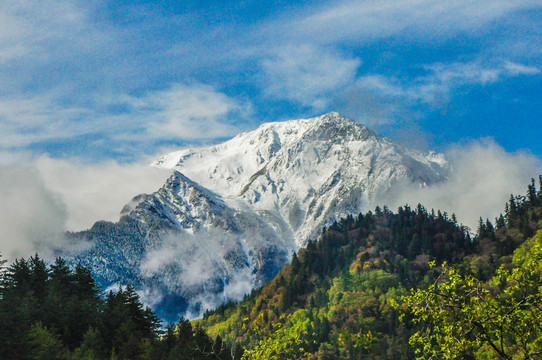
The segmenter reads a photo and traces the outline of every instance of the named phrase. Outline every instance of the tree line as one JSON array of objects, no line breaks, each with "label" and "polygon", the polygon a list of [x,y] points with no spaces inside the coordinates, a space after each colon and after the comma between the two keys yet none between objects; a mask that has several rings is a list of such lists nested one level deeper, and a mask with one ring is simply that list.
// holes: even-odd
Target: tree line
[{"label": "tree line", "polygon": [[102,295],[89,269],[78,264],[73,270],[60,257],[50,266],[36,254],[28,259],[18,259],[12,265],[2,268],[0,283],[0,359],[18,360],[39,359],[71,360],[80,359],[94,360],[107,359],[215,359],[232,360],[241,358],[243,350],[237,346],[234,350],[219,338],[211,339],[202,328],[194,328],[188,320],[181,318],[177,324],[171,324],[161,330],[161,322],[149,308],[143,306],[134,288],[129,286]]},{"label": "tree line", "polygon": [[[229,303],[207,313],[197,322],[211,334],[219,334],[227,341],[238,341],[246,348],[245,359],[367,359],[482,359],[541,358],[541,336],[539,304],[542,299],[540,275],[542,266],[533,248],[542,246],[542,235],[536,231],[542,227],[542,191],[537,189],[533,179],[525,196],[511,196],[503,213],[494,220],[481,220],[476,234],[458,222],[454,214],[426,209],[421,205],[414,207],[404,206],[393,212],[385,207],[357,216],[348,216],[324,229],[320,238],[299,251],[271,282],[247,295],[241,303]],[[475,314],[490,318],[477,328]],[[469,344],[462,348],[456,343],[441,342],[447,339],[457,339],[458,344]],[[522,328],[514,333],[512,324]],[[529,282],[518,281],[529,278]]]}]

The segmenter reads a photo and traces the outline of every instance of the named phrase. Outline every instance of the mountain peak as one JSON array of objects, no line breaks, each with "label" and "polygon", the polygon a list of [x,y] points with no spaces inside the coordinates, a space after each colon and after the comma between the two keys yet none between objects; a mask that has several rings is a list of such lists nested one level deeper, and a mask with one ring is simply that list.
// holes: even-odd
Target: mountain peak
[{"label": "mountain peak", "polygon": [[311,125],[304,136],[304,138],[312,138],[315,140],[320,140],[325,142],[342,143],[346,141],[350,142],[363,141],[367,140],[370,137],[381,138],[377,134],[361,124],[336,112],[331,112],[321,116],[309,119],[308,120]]},{"label": "mountain peak", "polygon": [[322,115],[310,118],[305,119],[287,120],[289,121],[266,123],[275,125],[291,123],[292,124],[296,124],[302,127],[306,127],[321,126],[325,125],[344,126],[354,126],[365,127],[357,122],[337,112],[333,111]]},{"label": "mountain peak", "polygon": [[314,118],[265,123],[255,130],[243,133],[226,142],[208,147],[187,149],[165,155],[155,162],[154,166],[175,168],[196,183],[220,196],[234,207],[245,206],[272,216],[275,222],[274,227],[287,229],[281,236],[294,240],[297,246],[305,244],[320,228],[339,216],[358,211],[367,203],[373,201],[397,182],[407,181],[425,186],[443,180],[446,176],[447,164],[443,156],[406,149],[381,136],[364,126],[336,112],[331,112]]},{"label": "mountain peak", "polygon": [[[389,193],[392,188],[402,183],[413,184],[422,187],[444,180],[449,166],[442,155],[406,149],[378,135],[362,125],[336,112],[331,112],[314,118],[265,123],[253,131],[240,134],[226,142],[205,147],[183,149],[163,156],[155,161],[153,166],[173,169],[172,177],[156,193],[136,197],[124,210],[121,223],[93,231],[85,235],[90,239],[99,239],[94,251],[87,253],[87,260],[113,267],[104,270],[109,282],[140,281],[152,290],[156,288],[192,299],[197,306],[224,301],[229,298],[239,299],[251,288],[274,276],[295,250],[318,237],[323,227],[344,216],[358,213]],[[106,252],[113,248],[119,250],[113,257]],[[116,266],[119,257],[126,260],[120,267]],[[119,243],[117,233],[127,240]]]},{"label": "mountain peak", "polygon": [[341,123],[345,122],[350,123],[355,123],[355,121],[347,117],[342,115],[337,112],[334,111],[327,113],[317,117],[313,118],[322,122],[328,122]]}]

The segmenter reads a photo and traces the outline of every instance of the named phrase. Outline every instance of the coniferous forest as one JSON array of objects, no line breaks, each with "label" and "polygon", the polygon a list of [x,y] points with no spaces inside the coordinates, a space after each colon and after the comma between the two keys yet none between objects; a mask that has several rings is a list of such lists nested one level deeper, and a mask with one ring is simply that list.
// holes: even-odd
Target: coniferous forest
[{"label": "coniferous forest", "polygon": [[319,240],[299,251],[273,281],[254,291],[238,304],[230,303],[208,312],[195,323],[214,335],[218,334],[227,342],[237,341],[247,350],[244,359],[542,359],[542,298],[542,191],[536,189],[534,180],[528,187],[526,196],[511,196],[503,214],[493,221],[480,219],[477,235],[473,236],[451,215],[437,211],[429,211],[419,204],[416,208],[404,206],[394,213],[385,208],[345,218],[324,230]]},{"label": "coniferous forest", "polygon": [[49,265],[37,255],[3,265],[0,292],[0,359],[427,359],[540,359],[542,355],[542,192],[533,179],[525,196],[511,196],[502,215],[492,221],[481,219],[476,233],[471,233],[452,215],[418,206],[403,206],[395,212],[378,206],[374,211],[344,218],[323,230],[320,238],[299,251],[271,282],[249,294],[239,303],[227,303],[191,322],[182,317],[177,323],[163,327],[152,311],[144,307],[132,286],[104,293],[97,287],[90,269],[80,266],[71,269],[61,258]]},{"label": "coniferous forest", "polygon": [[88,359],[220,359],[229,360],[242,358],[241,348],[232,349],[218,337],[212,339],[200,328],[194,328],[188,320],[181,318],[177,324],[168,326],[162,331],[160,321],[149,308],[144,308],[134,288],[129,286],[115,292],[111,291],[104,295],[98,289],[89,268],[78,266],[72,271],[61,258],[49,266],[36,255],[27,260],[21,259],[3,270],[0,297],[0,359]]}]

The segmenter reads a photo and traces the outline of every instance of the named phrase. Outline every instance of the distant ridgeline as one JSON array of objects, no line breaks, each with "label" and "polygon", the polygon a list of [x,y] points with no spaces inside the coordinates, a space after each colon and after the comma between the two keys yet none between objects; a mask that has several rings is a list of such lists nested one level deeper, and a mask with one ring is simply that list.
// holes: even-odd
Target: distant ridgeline
[{"label": "distant ridgeline", "polygon": [[528,187],[527,196],[511,196],[504,213],[493,222],[480,220],[478,235],[472,240],[464,227],[445,213],[429,211],[419,204],[415,209],[405,206],[394,213],[385,208],[343,219],[324,230],[318,242],[310,242],[306,248],[299,251],[274,279],[263,287],[254,291],[239,304],[229,303],[205,314],[203,319],[193,322],[214,335],[218,334],[228,342],[236,341],[246,348],[245,359],[399,359],[430,358],[487,359],[540,358],[542,349],[541,311],[542,257],[542,191],[536,189],[534,180]]},{"label": "distant ridgeline", "polygon": [[400,207],[396,213],[377,207],[374,212],[346,217],[323,230],[319,239],[300,250],[272,281],[248,295],[239,303],[230,302],[206,313],[203,318],[189,322],[183,318],[160,331],[160,322],[150,309],[144,309],[136,292],[130,287],[105,294],[101,293],[88,267],[78,266],[71,270],[61,258],[49,266],[36,255],[27,260],[21,259],[8,267],[2,267],[0,287],[0,359],[331,359],[396,359],[431,358],[486,359],[539,358],[542,353],[542,221],[542,191],[537,190],[534,181],[528,187],[527,196],[511,196],[504,213],[493,222],[480,220],[478,234],[472,239],[466,228],[458,223],[454,215],[426,210],[422,205]]}]

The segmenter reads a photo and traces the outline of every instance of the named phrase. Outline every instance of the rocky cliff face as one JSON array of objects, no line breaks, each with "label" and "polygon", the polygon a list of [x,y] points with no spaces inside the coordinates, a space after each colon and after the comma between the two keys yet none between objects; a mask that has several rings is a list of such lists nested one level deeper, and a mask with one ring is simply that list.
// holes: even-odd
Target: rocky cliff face
[{"label": "rocky cliff face", "polygon": [[134,283],[141,291],[144,299],[158,306],[157,310],[164,315],[193,314],[229,299],[238,299],[251,289],[272,278],[289,258],[291,253],[311,239],[316,239],[322,228],[344,215],[357,213],[394,187],[403,182],[427,186],[446,178],[449,166],[443,156],[433,152],[427,153],[405,149],[359,124],[336,113],[330,113],[316,118],[264,124],[254,131],[240,134],[227,142],[209,147],[185,149],[164,155],[155,161],[152,165],[172,169],[172,175],[163,187],[153,194],[136,196],[123,210],[118,224],[99,222],[90,230],[72,235],[76,241],[84,240],[90,242],[91,248],[76,258],[98,269],[96,273],[104,285]]}]

